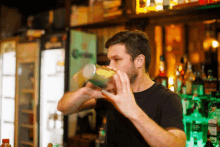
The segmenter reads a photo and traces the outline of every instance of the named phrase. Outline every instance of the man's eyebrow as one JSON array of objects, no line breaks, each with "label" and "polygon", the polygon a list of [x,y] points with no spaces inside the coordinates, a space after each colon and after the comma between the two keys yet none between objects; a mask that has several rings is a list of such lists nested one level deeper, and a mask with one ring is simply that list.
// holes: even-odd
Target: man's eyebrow
[{"label": "man's eyebrow", "polygon": [[[113,56],[110,57],[112,58],[121,58],[121,57],[117,55],[113,55]],[[109,60],[109,55],[108,58]]]}]

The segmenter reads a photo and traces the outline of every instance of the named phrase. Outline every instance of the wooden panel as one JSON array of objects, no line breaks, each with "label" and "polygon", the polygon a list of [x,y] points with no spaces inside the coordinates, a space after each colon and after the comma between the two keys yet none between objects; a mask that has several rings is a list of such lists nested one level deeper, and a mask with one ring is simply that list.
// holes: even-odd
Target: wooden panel
[{"label": "wooden panel", "polygon": [[19,44],[17,48],[17,56],[18,60],[23,59],[28,60],[35,59],[39,56],[37,55],[38,49],[38,43],[26,43],[22,44]]}]

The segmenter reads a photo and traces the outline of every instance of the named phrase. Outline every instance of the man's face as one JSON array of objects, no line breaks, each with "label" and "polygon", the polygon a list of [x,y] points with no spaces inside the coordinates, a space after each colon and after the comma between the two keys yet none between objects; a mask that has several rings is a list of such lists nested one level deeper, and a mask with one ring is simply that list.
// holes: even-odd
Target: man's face
[{"label": "man's face", "polygon": [[108,49],[107,55],[110,62],[109,66],[112,67],[116,68],[126,73],[127,73],[131,83],[133,83],[135,80],[138,74],[138,70],[136,69],[132,60],[132,58],[126,51],[125,45],[121,44],[117,44],[110,46]]}]

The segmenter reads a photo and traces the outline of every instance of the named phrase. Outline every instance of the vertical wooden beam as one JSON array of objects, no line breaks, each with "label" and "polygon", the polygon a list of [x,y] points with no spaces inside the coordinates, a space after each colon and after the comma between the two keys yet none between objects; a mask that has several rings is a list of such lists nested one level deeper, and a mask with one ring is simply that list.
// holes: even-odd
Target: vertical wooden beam
[{"label": "vertical wooden beam", "polygon": [[70,20],[71,6],[71,0],[65,0],[65,27],[66,31],[69,30],[70,24]]},{"label": "vertical wooden beam", "polygon": [[[65,11],[66,9],[65,16],[65,26],[66,36],[65,53],[65,77],[64,81],[65,83],[64,87],[64,89],[65,87],[64,92],[67,92],[69,89],[69,50],[70,34],[70,21],[71,5],[71,0],[65,0]],[[64,116],[63,123],[64,130],[63,137],[63,147],[67,147],[68,143],[68,127],[69,121],[68,116]]]}]

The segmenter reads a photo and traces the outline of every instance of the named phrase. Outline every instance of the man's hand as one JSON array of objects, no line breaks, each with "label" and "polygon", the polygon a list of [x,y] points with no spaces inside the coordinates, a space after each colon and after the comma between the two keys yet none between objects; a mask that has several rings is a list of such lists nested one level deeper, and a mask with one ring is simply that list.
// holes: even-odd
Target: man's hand
[{"label": "man's hand", "polygon": [[102,94],[105,95],[105,99],[106,98],[111,102],[112,102],[115,107],[126,117],[133,115],[135,112],[136,109],[137,111],[138,106],[136,102],[132,91],[130,85],[130,81],[126,73],[123,72],[119,70],[118,69],[117,74],[114,75],[114,78],[116,83],[117,93],[116,95],[108,92],[104,90],[102,90]]}]

